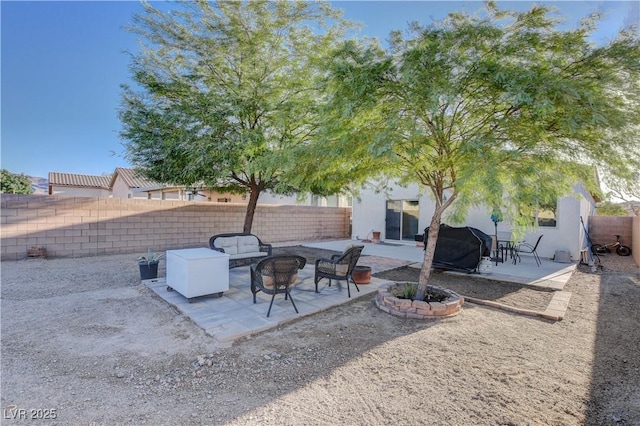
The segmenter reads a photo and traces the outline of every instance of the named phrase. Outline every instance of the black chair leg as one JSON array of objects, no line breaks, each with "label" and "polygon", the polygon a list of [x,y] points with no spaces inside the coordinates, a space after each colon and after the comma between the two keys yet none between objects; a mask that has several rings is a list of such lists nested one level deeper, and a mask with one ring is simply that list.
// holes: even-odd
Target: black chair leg
[{"label": "black chair leg", "polygon": [[274,293],[272,296],[272,297],[268,311],[267,316],[268,318],[270,314],[270,313],[274,300],[276,294]]},{"label": "black chair leg", "polygon": [[[288,296],[293,306],[296,313],[299,313],[295,304],[293,298],[289,292],[287,291],[286,295],[289,295]],[[285,297],[286,300],[286,296]]]},{"label": "black chair leg", "polygon": [[536,261],[538,267],[542,266],[541,265],[541,260],[537,254],[536,250],[535,252],[534,250],[533,255]]}]

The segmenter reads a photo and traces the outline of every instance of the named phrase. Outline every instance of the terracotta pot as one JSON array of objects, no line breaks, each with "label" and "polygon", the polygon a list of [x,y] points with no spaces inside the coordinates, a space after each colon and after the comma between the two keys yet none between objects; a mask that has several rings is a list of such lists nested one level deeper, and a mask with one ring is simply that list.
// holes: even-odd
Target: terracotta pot
[{"label": "terracotta pot", "polygon": [[369,284],[371,280],[371,267],[367,266],[356,266],[353,271],[352,277],[356,284]]}]

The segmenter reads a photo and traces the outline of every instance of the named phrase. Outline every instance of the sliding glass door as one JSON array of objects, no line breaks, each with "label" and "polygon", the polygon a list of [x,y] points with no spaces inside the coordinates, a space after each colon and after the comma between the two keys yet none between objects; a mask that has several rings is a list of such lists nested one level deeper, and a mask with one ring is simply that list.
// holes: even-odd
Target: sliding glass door
[{"label": "sliding glass door", "polygon": [[386,217],[386,221],[385,238],[393,240],[400,240],[401,230],[402,202],[401,201],[387,200]]},{"label": "sliding glass door", "polygon": [[419,200],[387,200],[385,238],[392,240],[403,240],[414,241],[415,234],[419,233],[418,225],[419,211]]}]

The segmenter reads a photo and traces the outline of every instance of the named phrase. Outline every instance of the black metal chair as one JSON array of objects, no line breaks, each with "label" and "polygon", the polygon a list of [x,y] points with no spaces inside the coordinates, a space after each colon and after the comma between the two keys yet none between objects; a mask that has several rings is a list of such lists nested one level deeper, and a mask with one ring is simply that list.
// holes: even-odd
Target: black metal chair
[{"label": "black metal chair", "polygon": [[520,253],[532,254],[537,264],[537,266],[541,266],[541,260],[537,252],[537,248],[543,236],[544,235],[540,235],[536,241],[535,245],[532,245],[523,241],[517,244],[513,249],[513,262],[515,265],[518,260],[521,262]]},{"label": "black metal chair", "polygon": [[350,297],[350,290],[349,281],[351,280],[359,293],[359,288],[352,275],[355,267],[358,261],[364,246],[354,246],[347,249],[344,253],[333,255],[331,259],[323,258],[317,259],[315,263],[315,275],[314,279],[316,292],[318,292],[318,282],[323,278],[328,278],[330,287],[332,279],[347,281],[348,297]]},{"label": "black metal chair", "polygon": [[272,295],[271,302],[266,316],[269,317],[273,302],[276,294],[285,294],[285,300],[289,298],[296,312],[298,311],[290,292],[291,287],[296,283],[298,275],[298,270],[303,269],[307,261],[304,257],[293,255],[280,255],[278,256],[272,256],[262,259],[256,264],[251,265],[251,289],[253,296],[253,303],[256,304],[256,294],[260,291]]}]

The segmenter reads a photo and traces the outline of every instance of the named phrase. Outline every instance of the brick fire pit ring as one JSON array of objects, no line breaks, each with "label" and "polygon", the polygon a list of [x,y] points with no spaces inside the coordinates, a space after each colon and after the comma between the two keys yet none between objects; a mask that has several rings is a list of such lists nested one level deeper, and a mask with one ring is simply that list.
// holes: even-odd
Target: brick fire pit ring
[{"label": "brick fire pit ring", "polygon": [[386,284],[379,287],[375,301],[376,305],[382,310],[392,315],[404,318],[421,319],[436,319],[453,317],[461,311],[464,303],[464,298],[453,291],[434,286],[427,286],[427,291],[435,294],[447,296],[447,299],[441,302],[430,302],[398,298],[392,294],[393,289],[404,287],[405,284],[417,284],[413,283],[400,282]]}]

